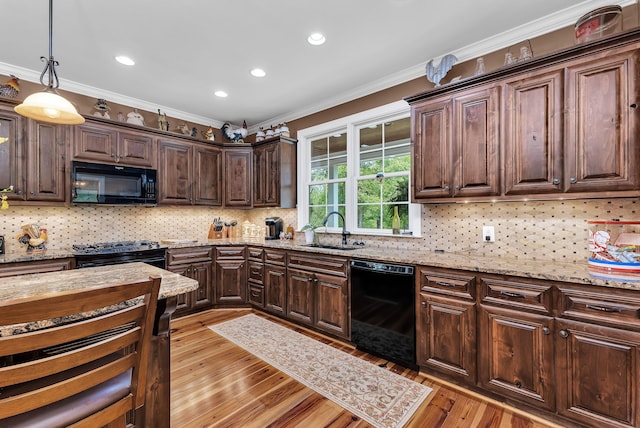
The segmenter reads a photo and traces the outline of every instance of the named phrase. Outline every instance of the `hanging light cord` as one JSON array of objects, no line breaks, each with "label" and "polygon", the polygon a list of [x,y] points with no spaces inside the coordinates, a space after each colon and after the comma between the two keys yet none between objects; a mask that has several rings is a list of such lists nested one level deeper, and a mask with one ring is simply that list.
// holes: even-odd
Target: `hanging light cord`
[{"label": "hanging light cord", "polygon": [[[41,61],[46,62],[45,68],[40,76],[40,81],[43,86],[47,86],[48,90],[55,91],[59,86],[59,80],[56,72],[55,67],[59,65],[58,61],[55,60],[53,56],[53,0],[49,0],[49,58],[42,56],[40,57]],[[45,84],[45,74],[48,78],[48,83]]]}]

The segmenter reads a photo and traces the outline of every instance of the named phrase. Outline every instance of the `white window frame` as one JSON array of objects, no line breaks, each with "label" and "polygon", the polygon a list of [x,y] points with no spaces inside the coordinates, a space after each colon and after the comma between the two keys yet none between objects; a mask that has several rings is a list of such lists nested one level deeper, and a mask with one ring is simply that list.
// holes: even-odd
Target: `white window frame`
[{"label": "white window frame", "polygon": [[[346,229],[353,234],[364,235],[401,237],[406,236],[421,237],[421,208],[420,204],[409,203],[409,215],[411,227],[408,231],[412,235],[393,235],[389,232],[380,230],[362,229],[357,227],[357,178],[359,167],[359,137],[356,131],[357,127],[373,122],[381,122],[410,116],[410,108],[404,100],[388,104],[297,131],[298,142],[297,147],[297,163],[298,179],[297,192],[298,208],[297,212],[299,228],[308,223],[309,200],[308,188],[311,183],[310,170],[311,159],[310,142],[337,132],[347,132],[347,161],[346,204],[345,211]],[[331,233],[341,233],[342,227],[334,228],[328,227],[327,231]],[[412,182],[409,178],[409,200],[411,200]]]}]

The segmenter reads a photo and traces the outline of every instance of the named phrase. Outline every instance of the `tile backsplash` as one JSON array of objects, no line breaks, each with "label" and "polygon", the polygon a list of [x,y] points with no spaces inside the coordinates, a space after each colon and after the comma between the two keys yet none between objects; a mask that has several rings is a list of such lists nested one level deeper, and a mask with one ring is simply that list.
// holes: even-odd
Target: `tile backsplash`
[{"label": "tile backsplash", "polygon": [[[471,252],[475,254],[570,262],[584,260],[587,255],[587,221],[594,218],[607,219],[618,218],[630,220],[640,220],[638,198],[621,198],[567,201],[475,203],[461,204],[430,204],[422,206],[422,237],[381,237],[352,235],[352,239],[363,239],[367,245],[406,249],[443,250],[447,252]],[[7,252],[23,251],[16,238],[23,224],[34,223],[46,228],[49,239],[47,249],[69,249],[72,244],[144,239],[206,239],[210,224],[214,217],[220,216],[224,220],[248,221],[260,226],[264,225],[264,218],[277,215],[283,218],[285,226],[291,225],[298,230],[296,209],[271,209],[233,210],[205,207],[26,207],[13,205],[7,210],[0,211],[0,235],[5,235]],[[483,225],[494,226],[496,243],[485,243],[480,239]],[[323,242],[339,241],[339,235],[322,236]],[[302,239],[302,234],[297,234],[296,239]]]}]

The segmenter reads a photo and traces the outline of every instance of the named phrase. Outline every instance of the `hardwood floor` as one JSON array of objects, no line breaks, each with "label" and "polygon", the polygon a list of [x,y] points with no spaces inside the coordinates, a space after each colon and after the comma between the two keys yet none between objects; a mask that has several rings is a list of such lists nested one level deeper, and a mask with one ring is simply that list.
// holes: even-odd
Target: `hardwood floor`
[{"label": "hardwood floor", "polygon": [[[172,320],[171,361],[171,426],[180,428],[193,427],[359,427],[371,426],[327,399],[208,329],[210,325],[250,313],[250,309],[215,309]],[[355,349],[351,346],[260,312],[254,312],[273,321],[292,327],[299,332],[377,365],[384,365],[392,371],[429,386],[433,391],[417,411],[406,426],[410,428],[471,427],[501,428],[512,427],[545,428],[558,426],[473,394]]]}]

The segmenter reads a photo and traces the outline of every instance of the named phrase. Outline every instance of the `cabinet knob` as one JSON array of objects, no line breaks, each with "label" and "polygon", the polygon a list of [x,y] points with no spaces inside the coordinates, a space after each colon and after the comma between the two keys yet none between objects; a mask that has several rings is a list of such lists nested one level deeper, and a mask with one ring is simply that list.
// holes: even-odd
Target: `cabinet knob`
[{"label": "cabinet knob", "polygon": [[570,179],[570,183],[573,184],[577,183],[577,179],[575,177],[571,177]]},{"label": "cabinet knob", "polygon": [[23,191],[21,190],[15,190],[15,194],[18,195],[22,195],[23,193]]},{"label": "cabinet knob", "polygon": [[455,186],[455,190],[460,190],[461,188],[461,186],[457,185]]},{"label": "cabinet knob", "polygon": [[543,327],[542,330],[543,334],[548,335],[550,334],[550,329],[547,327]]},{"label": "cabinet knob", "polygon": [[553,184],[556,185],[560,184],[560,179],[556,178],[553,179]]},{"label": "cabinet knob", "polygon": [[637,108],[637,103],[632,103],[630,106],[630,108],[634,108],[633,109]]},{"label": "cabinet knob", "polygon": [[35,192],[33,191],[28,192],[31,194],[29,195],[35,195]]},{"label": "cabinet knob", "polygon": [[569,333],[565,330],[560,330],[559,334],[560,334],[561,337],[566,339],[567,337],[568,339]]},{"label": "cabinet knob", "polygon": [[521,387],[522,389],[522,383],[520,381],[516,381],[515,384],[516,387],[520,389]]},{"label": "cabinet knob", "polygon": [[448,185],[444,187],[444,190],[449,190],[450,188]]},{"label": "cabinet knob", "polygon": [[421,302],[421,307],[426,308],[427,306],[426,302],[424,301]]}]

